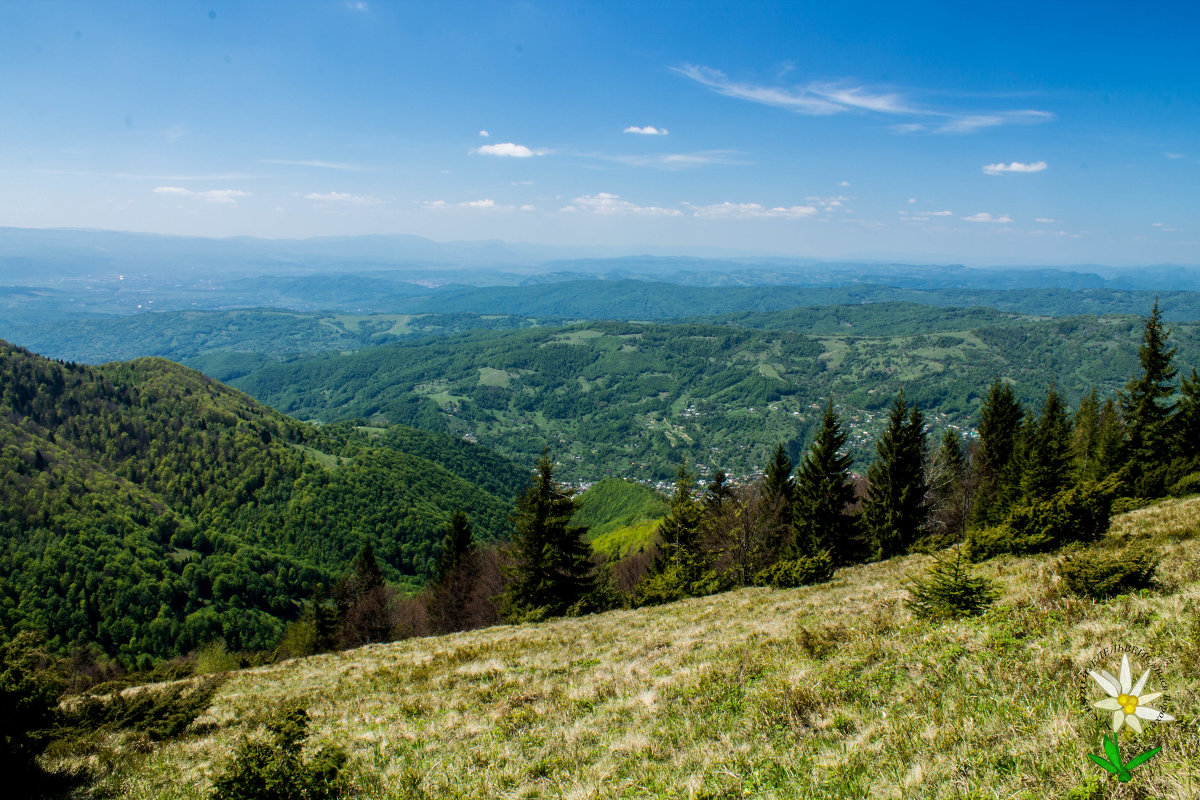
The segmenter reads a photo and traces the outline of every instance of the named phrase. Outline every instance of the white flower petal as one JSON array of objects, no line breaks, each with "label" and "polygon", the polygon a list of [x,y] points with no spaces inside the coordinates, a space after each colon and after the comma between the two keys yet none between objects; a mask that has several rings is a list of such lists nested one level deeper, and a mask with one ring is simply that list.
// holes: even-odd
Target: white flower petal
[{"label": "white flower petal", "polygon": [[1120,672],[1120,683],[1121,693],[1130,695],[1132,687],[1131,674],[1131,669],[1127,654],[1123,654]]},{"label": "white flower petal", "polygon": [[1116,698],[1105,698],[1093,704],[1093,707],[1109,711],[1116,711],[1121,709],[1122,707]]},{"label": "white flower petal", "polygon": [[1130,694],[1140,696],[1150,674],[1150,670],[1148,668],[1133,687]]},{"label": "white flower petal", "polygon": [[1119,685],[1115,678],[1104,670],[1100,670],[1098,674],[1095,670],[1089,672],[1090,677],[1109,695],[1115,698],[1120,694]]},{"label": "white flower petal", "polygon": [[1135,732],[1139,734],[1143,732],[1141,723],[1136,715],[1126,715],[1125,720],[1126,724]]},{"label": "white flower petal", "polygon": [[1168,714],[1146,706],[1139,706],[1135,712],[1135,716],[1148,721],[1163,722],[1174,721],[1174,717]]},{"label": "white flower petal", "polygon": [[1112,727],[1114,732],[1119,731],[1122,726],[1124,725],[1126,716],[1122,710],[1118,710],[1114,712]]},{"label": "white flower petal", "polygon": [[1164,693],[1158,692],[1153,693],[1149,693],[1145,695],[1139,695],[1138,698],[1139,705],[1150,704],[1162,697]]}]

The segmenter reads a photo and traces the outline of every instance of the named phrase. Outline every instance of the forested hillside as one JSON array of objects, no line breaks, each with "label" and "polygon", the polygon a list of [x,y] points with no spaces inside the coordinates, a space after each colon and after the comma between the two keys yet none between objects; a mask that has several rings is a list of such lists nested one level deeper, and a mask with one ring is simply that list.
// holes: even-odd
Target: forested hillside
[{"label": "forested hillside", "polygon": [[433,569],[437,544],[454,509],[465,509],[483,541],[507,538],[512,498],[529,474],[496,455],[443,434],[343,425],[321,430],[288,418],[238,392],[177,364],[154,358],[94,367],[50,361],[5,343],[0,344],[0,628],[11,631],[27,627],[44,631],[56,647],[92,648],[131,664],[145,657],[169,657],[222,637],[231,649],[271,647],[315,587],[339,579],[363,544],[372,544],[386,576],[395,583],[419,586]]},{"label": "forested hillside", "polygon": [[[518,331],[474,332],[268,365],[237,380],[235,385],[288,414],[326,420],[369,417],[467,436],[518,459],[530,459],[549,444],[562,464],[560,475],[569,480],[590,481],[605,475],[668,482],[685,453],[703,475],[716,468],[741,476],[762,468],[776,442],[783,442],[795,461],[820,420],[820,409],[831,396],[850,429],[849,447],[861,469],[869,458],[886,409],[901,388],[924,409],[933,428],[973,426],[986,387],[998,376],[1011,384],[1020,402],[1033,406],[1054,384],[1072,406],[1095,386],[1102,396],[1116,392],[1136,369],[1143,321],[1135,317],[1075,317],[1050,320],[957,310],[948,322],[923,330],[912,306],[886,308],[883,323],[866,308],[780,313],[766,323],[781,329],[751,329],[752,318],[726,324],[671,324],[600,322]],[[1194,324],[1175,324],[1172,335],[1181,364],[1195,364],[1200,353],[1200,329]],[[857,335],[858,329],[893,332],[877,336]]]}]

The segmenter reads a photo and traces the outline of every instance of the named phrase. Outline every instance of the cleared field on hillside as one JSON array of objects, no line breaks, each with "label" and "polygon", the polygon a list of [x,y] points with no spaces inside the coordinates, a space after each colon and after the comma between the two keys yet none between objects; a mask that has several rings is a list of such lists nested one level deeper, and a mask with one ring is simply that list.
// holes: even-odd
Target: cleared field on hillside
[{"label": "cleared field on hillside", "polygon": [[[236,673],[222,688],[196,736],[140,754],[135,742],[111,740],[131,761],[112,777],[131,798],[202,798],[242,734],[259,735],[265,714],[285,698],[303,697],[314,719],[312,746],[334,740],[351,750],[355,785],[365,798],[541,798],[1192,797],[1200,790],[1200,733],[1195,716],[1200,668],[1200,497],[1160,504],[1116,518],[1108,540],[1161,549],[1160,589],[1097,603],[1063,594],[1054,571],[1057,556],[996,559],[979,567],[1004,587],[1000,602],[979,619],[941,624],[914,619],[904,607],[903,581],[931,561],[924,555],[842,570],[826,585],[795,590],[750,589],[658,607],[375,646]],[[1142,647],[1162,668],[1147,689],[1167,693],[1155,706],[1176,716],[1175,722],[1148,723],[1144,735],[1121,741],[1126,758],[1156,745],[1164,748],[1126,784],[1110,783],[1085,754],[1097,752],[1110,717],[1088,707],[1104,694],[1083,675],[1088,667],[1118,671],[1120,658],[1101,651],[1124,644]],[[1149,665],[1133,655],[1134,678]]]}]

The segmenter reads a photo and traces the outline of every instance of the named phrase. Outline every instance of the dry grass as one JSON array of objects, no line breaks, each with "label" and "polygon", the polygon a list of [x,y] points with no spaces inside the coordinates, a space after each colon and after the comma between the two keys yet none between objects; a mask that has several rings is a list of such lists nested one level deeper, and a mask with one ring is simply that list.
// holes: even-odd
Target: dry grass
[{"label": "dry grass", "polygon": [[[1192,797],[1200,794],[1200,729],[1193,717],[1200,669],[1200,536],[1200,497],[1167,502],[1118,517],[1110,534],[1162,549],[1162,589],[1097,604],[1061,593],[1052,557],[996,559],[981,567],[1004,587],[999,604],[977,619],[939,624],[914,619],[903,606],[902,580],[930,561],[922,555],[842,570],[829,584],[795,590],[750,589],[653,608],[374,646],[236,673],[218,694],[197,735],[144,753],[127,746],[111,780],[130,798],[198,798],[207,796],[211,778],[229,756],[239,736],[256,732],[268,711],[285,698],[303,697],[313,718],[314,742],[336,740],[353,753],[353,780],[361,796],[373,798],[694,798]],[[1149,685],[1167,695],[1158,704],[1178,721],[1148,725],[1144,736],[1121,741],[1128,757],[1151,745],[1165,748],[1126,784],[1105,781],[1085,753],[1097,751],[1106,719],[1086,706],[1100,691],[1081,677],[1089,664],[1116,671],[1120,656],[1100,657],[1103,648],[1126,643],[1143,647],[1164,669]]]}]

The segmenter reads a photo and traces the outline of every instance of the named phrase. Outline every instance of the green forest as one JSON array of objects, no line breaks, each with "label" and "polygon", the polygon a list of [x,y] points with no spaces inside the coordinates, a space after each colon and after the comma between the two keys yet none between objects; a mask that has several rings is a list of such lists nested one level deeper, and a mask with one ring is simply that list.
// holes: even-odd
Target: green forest
[{"label": "green forest", "polygon": [[364,544],[373,546],[385,578],[399,587],[421,586],[433,570],[442,530],[456,508],[470,508],[476,532],[485,542],[508,539],[511,499],[524,483],[526,472],[502,457],[444,434],[346,424],[318,428],[290,419],[199,373],[157,358],[93,367],[47,360],[5,343],[0,350],[0,528],[0,630],[40,629],[56,648],[83,650],[133,666],[185,653],[219,638],[232,650],[271,648],[317,586],[332,587]]},{"label": "green forest", "polygon": [[[559,478],[578,483],[611,475],[668,486],[684,454],[702,477],[719,468],[745,480],[764,468],[776,442],[783,442],[794,461],[818,430],[821,409],[832,396],[848,427],[848,445],[857,469],[865,469],[893,398],[901,389],[924,410],[933,429],[972,429],[990,381],[1001,376],[1026,406],[1039,402],[1051,384],[1073,405],[1094,388],[1105,396],[1117,391],[1136,368],[1142,320],[1136,317],[1079,317],[1040,319],[973,310],[954,310],[922,327],[920,308],[910,306],[868,306],[783,312],[767,316],[767,329],[749,326],[747,317],[726,324],[597,322],[513,331],[479,331],[266,365],[232,382],[247,393],[295,417],[328,421],[362,417],[469,437],[526,464],[549,445],[561,463]],[[1181,359],[1194,363],[1200,352],[1200,326],[1179,323],[1171,331]]]}]

